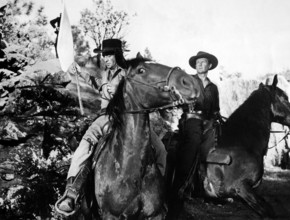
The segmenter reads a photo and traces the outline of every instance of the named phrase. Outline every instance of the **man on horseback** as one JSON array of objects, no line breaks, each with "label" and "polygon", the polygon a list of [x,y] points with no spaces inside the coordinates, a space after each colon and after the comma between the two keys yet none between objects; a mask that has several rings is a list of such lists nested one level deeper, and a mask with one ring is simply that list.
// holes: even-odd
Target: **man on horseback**
[{"label": "man on horseback", "polygon": [[176,162],[175,175],[172,188],[173,192],[173,196],[169,202],[169,219],[175,219],[174,214],[177,214],[182,208],[185,195],[184,189],[194,183],[195,193],[198,188],[198,170],[201,151],[205,150],[204,148],[210,148],[214,146],[215,140],[215,130],[213,127],[213,123],[219,114],[220,107],[219,106],[219,94],[217,86],[208,79],[208,71],[214,69],[218,64],[218,60],[214,55],[199,51],[196,56],[192,56],[189,60],[189,65],[196,70],[198,74],[192,75],[200,84],[201,92],[200,98],[194,106],[189,106],[184,112],[179,123],[179,135],[182,135],[176,150]]},{"label": "man on horseback", "polygon": [[[78,147],[74,153],[68,173],[66,190],[64,196],[55,204],[62,214],[69,214],[74,212],[77,201],[91,168],[92,163],[91,156],[94,151],[95,147],[99,140],[104,134],[108,128],[108,123],[109,121],[108,116],[103,114],[95,120],[85,133]],[[97,53],[102,52],[107,69],[103,72],[101,84],[99,89],[101,96],[101,108],[104,109],[113,95],[118,84],[125,75],[125,60],[123,56],[121,41],[118,39],[108,39],[103,41],[102,46],[102,50],[96,49],[93,51]]]},{"label": "man on horseback", "polygon": [[[82,139],[77,149],[74,153],[68,173],[66,190],[63,196],[57,201],[56,206],[57,211],[67,216],[71,215],[75,212],[77,203],[79,202],[80,195],[83,189],[85,182],[92,167],[92,156],[99,141],[103,136],[109,132],[110,123],[109,118],[105,113],[105,109],[115,93],[120,81],[126,74],[125,70],[126,66],[126,62],[124,56],[123,57],[122,42],[118,39],[107,39],[102,42],[102,49],[95,49],[94,53],[102,53],[107,69],[103,72],[101,82],[98,86],[102,98],[101,105],[101,116],[96,119],[88,129]],[[165,149],[158,137],[154,132],[151,132],[152,140],[152,144],[157,151],[162,151],[162,148]],[[162,152],[164,159],[162,159],[165,161],[166,154]],[[166,162],[159,162],[162,164]]]}]

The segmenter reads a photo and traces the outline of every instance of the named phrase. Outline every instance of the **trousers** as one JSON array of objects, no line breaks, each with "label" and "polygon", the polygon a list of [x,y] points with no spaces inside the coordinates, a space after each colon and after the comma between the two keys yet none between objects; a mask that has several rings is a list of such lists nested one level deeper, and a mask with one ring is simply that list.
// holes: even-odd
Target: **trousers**
[{"label": "trousers", "polygon": [[176,163],[176,176],[174,182],[174,186],[175,192],[182,186],[186,179],[195,161],[198,157],[203,137],[203,121],[195,118],[190,118],[184,122],[184,124],[180,131],[183,135],[182,139],[179,143],[177,148]]}]

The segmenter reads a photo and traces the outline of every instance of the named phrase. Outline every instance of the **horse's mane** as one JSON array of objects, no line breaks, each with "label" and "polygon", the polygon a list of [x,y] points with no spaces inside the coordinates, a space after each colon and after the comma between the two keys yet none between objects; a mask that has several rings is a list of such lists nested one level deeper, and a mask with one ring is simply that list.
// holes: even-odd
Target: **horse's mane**
[{"label": "horse's mane", "polygon": [[265,88],[271,86],[260,86],[259,89],[255,90],[246,100],[241,106],[236,109],[228,119],[223,127],[223,133],[224,131],[227,138],[234,138],[241,137],[245,136],[246,139],[250,133],[255,133],[257,129],[260,129],[259,125],[263,125],[270,120],[267,118],[261,118],[261,111],[257,110],[261,109],[264,111],[270,111],[269,108],[271,101],[271,96],[269,90],[270,88]]},{"label": "horse's mane", "polygon": [[[117,129],[121,129],[121,128],[123,124],[123,117],[122,117],[125,111],[125,106],[123,90],[125,83],[125,78],[123,78],[120,82],[115,93],[113,97],[110,101],[107,107],[106,112],[106,113],[109,117],[112,123],[111,125],[113,130]],[[133,59],[126,61],[126,65],[128,69],[126,70],[125,70],[127,75],[129,73],[126,71],[130,68],[135,68],[142,62],[150,61],[151,60],[142,57],[138,57]]]},{"label": "horse's mane", "polygon": [[110,101],[106,109],[106,113],[109,117],[112,123],[111,124],[113,130],[120,128],[123,124],[123,118],[122,116],[125,110],[125,104],[124,99],[123,90],[125,83],[125,78],[123,78],[120,82],[114,95]]}]

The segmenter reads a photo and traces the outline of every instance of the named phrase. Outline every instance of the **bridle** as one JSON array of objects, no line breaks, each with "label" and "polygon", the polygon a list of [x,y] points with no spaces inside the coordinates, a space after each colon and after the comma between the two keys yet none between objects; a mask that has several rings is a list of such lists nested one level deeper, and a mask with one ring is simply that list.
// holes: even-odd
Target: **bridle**
[{"label": "bridle", "polygon": [[[178,67],[175,67],[171,68],[167,75],[166,80],[163,80],[151,83],[147,83],[134,79],[128,76],[124,79],[134,84],[138,84],[150,87],[159,90],[163,92],[168,92],[172,102],[169,104],[160,107],[154,108],[136,110],[126,111],[124,112],[133,114],[138,113],[148,113],[156,111],[174,107],[181,105],[185,103],[184,99],[180,93],[175,87],[176,86],[169,86],[170,78],[174,70],[180,70],[180,68]],[[157,85],[161,83],[162,83],[166,84],[162,87]]]}]

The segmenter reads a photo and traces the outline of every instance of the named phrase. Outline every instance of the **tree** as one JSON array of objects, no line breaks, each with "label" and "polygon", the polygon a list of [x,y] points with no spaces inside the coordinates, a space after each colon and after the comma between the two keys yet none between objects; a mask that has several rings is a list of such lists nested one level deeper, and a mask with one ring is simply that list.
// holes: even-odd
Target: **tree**
[{"label": "tree", "polygon": [[110,0],[93,0],[95,7],[94,12],[88,9],[82,10],[81,15],[80,24],[86,36],[90,37],[94,42],[97,48],[99,47],[104,39],[113,38],[118,38],[123,39],[124,35],[123,31],[125,27],[129,25],[129,15],[124,11],[116,11],[112,5]]},{"label": "tree", "polygon": [[33,7],[33,3],[32,2],[28,2],[26,1],[22,3],[21,4],[19,0],[14,0],[13,2],[9,3],[8,7],[6,7],[6,12],[5,16],[0,19],[1,25],[1,32],[6,40],[9,41],[13,41],[16,35],[17,31],[18,30],[14,27],[19,25],[19,20],[18,22],[17,16],[25,15],[28,16],[30,15]]},{"label": "tree", "polygon": [[154,60],[150,51],[148,47],[146,47],[144,51],[144,57],[149,59],[153,61]]},{"label": "tree", "polygon": [[39,7],[36,11],[36,15],[34,19],[30,19],[32,14],[35,10],[33,2],[29,1],[23,1],[15,0],[11,3],[10,3],[6,10],[6,15],[2,19],[2,30],[3,39],[11,45],[10,49],[26,57],[29,63],[34,62],[38,60],[47,60],[53,58],[53,55],[51,51],[53,44],[53,42],[48,35],[46,29],[47,21],[47,17],[43,13],[43,7]]},{"label": "tree", "polygon": [[83,55],[83,54],[88,52],[89,50],[89,43],[85,38],[80,28],[80,27],[73,25],[72,27],[72,31],[74,46],[74,48],[76,55]]},{"label": "tree", "polygon": [[[52,56],[53,42],[48,36],[46,31],[47,19],[43,14],[43,7],[36,10],[36,18],[31,19],[31,15],[35,10],[33,3],[27,0],[23,1],[13,0],[7,8],[7,13],[0,24],[4,39],[8,42],[0,61],[0,155],[3,155],[3,148],[7,157],[0,158],[0,165],[5,164],[5,171],[1,170],[0,185],[0,219],[51,219],[59,219],[53,209],[56,200],[64,190],[64,186],[70,155],[75,150],[88,126],[92,123],[96,111],[99,107],[99,101],[94,90],[90,87],[86,89],[86,94],[89,98],[83,97],[84,108],[89,110],[88,117],[79,114],[76,92],[71,88],[76,88],[76,82],[74,77],[70,78],[60,70],[55,70],[55,59],[40,63],[41,71],[35,64],[23,71],[23,67],[36,61],[48,59]],[[123,22],[127,14],[114,11],[112,7],[108,9],[112,15],[108,15],[107,21],[110,25],[99,27],[105,29],[108,37],[120,37],[121,30],[124,26]],[[77,55],[83,55],[88,49],[88,45],[80,28],[74,26],[72,29]],[[11,182],[5,184],[5,189],[2,184],[6,180]],[[12,169],[7,171],[8,167]]]}]

